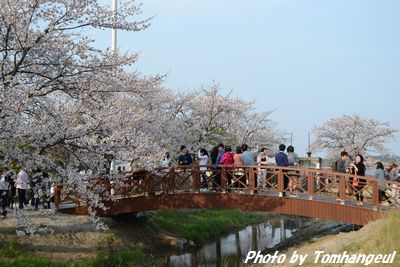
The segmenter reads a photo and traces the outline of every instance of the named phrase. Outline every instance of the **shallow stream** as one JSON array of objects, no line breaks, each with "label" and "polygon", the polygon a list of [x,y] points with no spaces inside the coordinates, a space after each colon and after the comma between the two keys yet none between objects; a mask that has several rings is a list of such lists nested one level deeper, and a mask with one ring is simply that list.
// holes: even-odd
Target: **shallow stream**
[{"label": "shallow stream", "polygon": [[264,254],[283,250],[294,245],[299,245],[313,238],[340,232],[354,230],[352,225],[336,222],[324,221],[316,219],[292,216],[278,215],[271,214],[271,218],[266,220],[262,223],[254,225],[250,225],[231,234],[221,237],[203,246],[198,248],[189,245],[181,240],[180,246],[171,246],[160,241],[160,236],[153,234],[149,222],[143,217],[136,218],[128,217],[115,221],[120,236],[124,238],[128,243],[141,243],[147,254],[151,254],[160,266],[177,267],[193,266],[198,267],[219,266],[242,266],[242,263],[249,251],[263,251]]}]

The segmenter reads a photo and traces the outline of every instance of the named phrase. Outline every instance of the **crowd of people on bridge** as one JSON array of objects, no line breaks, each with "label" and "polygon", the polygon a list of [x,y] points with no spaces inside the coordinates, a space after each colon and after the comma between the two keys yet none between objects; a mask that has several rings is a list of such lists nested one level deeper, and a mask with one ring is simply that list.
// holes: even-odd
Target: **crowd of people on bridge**
[{"label": "crowd of people on bridge", "polygon": [[[383,203],[399,206],[400,205],[399,194],[398,192],[399,188],[397,185],[393,184],[389,186],[388,183],[381,182],[378,183],[379,189],[379,197],[380,201],[387,201]],[[375,176],[376,178],[389,181],[400,182],[400,170],[399,166],[395,163],[390,164],[389,168],[385,169],[385,168],[382,162],[376,162],[376,169]]]},{"label": "crowd of people on bridge", "polygon": [[[286,148],[284,144],[279,145],[279,151],[275,154],[274,158],[268,156],[267,149],[263,148],[258,152],[254,152],[250,151],[248,145],[244,144],[236,147],[234,151],[231,146],[226,146],[221,143],[208,152],[205,148],[199,149],[196,155],[192,156],[189,152],[186,146],[182,145],[177,160],[177,165],[192,165],[194,162],[193,158],[197,156],[197,162],[200,167],[202,188],[207,188],[214,185],[221,188],[221,178],[220,171],[223,166],[226,171],[227,187],[234,188],[242,188],[249,185],[249,179],[248,175],[243,175],[246,170],[234,166],[251,166],[258,165],[254,185],[260,184],[264,187],[270,184],[265,182],[268,177],[268,173],[262,166],[294,167],[299,166],[298,156],[294,151],[294,147],[290,145]],[[346,184],[346,194],[355,196],[358,205],[364,205],[364,191],[368,181],[364,178],[367,169],[363,155],[358,154],[352,159],[347,152],[342,151],[338,160],[334,162],[333,171],[352,175]],[[397,185],[389,185],[383,181],[378,183],[379,191],[379,200],[389,204],[400,204]],[[381,179],[400,182],[400,169],[396,163],[391,164],[389,168],[385,169],[382,162],[377,162],[376,165],[375,177]],[[286,171],[286,175],[284,175],[284,191],[282,195],[296,196],[296,182],[292,182],[295,178],[289,179],[291,173]],[[160,162],[161,167],[169,167],[172,163],[172,159],[168,151]],[[215,172],[210,172],[206,164],[213,164]],[[209,176],[213,176],[213,180],[210,184]],[[337,200],[340,200],[338,191],[338,196]]]},{"label": "crowd of people on bridge", "polygon": [[[265,188],[269,184],[265,182],[268,175],[266,169],[260,168],[263,166],[272,166],[287,167],[299,165],[297,155],[294,151],[294,147],[290,145],[286,148],[284,144],[279,145],[279,151],[274,158],[268,156],[266,148],[262,148],[259,153],[251,151],[246,143],[236,147],[234,151],[231,146],[220,143],[209,151],[204,148],[199,149],[196,155],[201,174],[201,180],[202,188],[206,189],[212,186],[213,182],[217,187],[221,187],[221,179],[220,170],[224,165],[227,172],[227,185],[233,188],[243,188],[249,184],[249,179],[248,174],[244,175],[245,169],[237,168],[233,172],[233,166],[256,165],[260,166],[254,181],[255,185],[260,184]],[[192,165],[194,161],[186,146],[182,145],[177,160],[177,165]],[[172,159],[170,153],[167,151],[159,163],[162,168],[168,167],[172,165]],[[215,166],[215,172],[211,174],[214,178],[212,184],[208,178],[210,175],[206,173],[208,172],[207,164],[211,164]],[[294,188],[289,186],[289,180],[285,175],[284,180],[284,185],[285,191],[289,188]],[[235,180],[234,184],[231,180]]]},{"label": "crowd of people on bridge", "polygon": [[[335,162],[333,170],[337,172],[353,174],[360,178],[349,178],[349,184],[346,189],[349,194],[353,194],[354,193],[359,205],[363,205],[364,195],[363,190],[367,184],[366,179],[361,177],[366,176],[366,169],[365,160],[362,155],[357,155],[354,162],[346,151],[342,151],[339,159]],[[396,163],[392,163],[388,169],[386,169],[381,161],[376,162],[376,169],[374,175],[376,178],[388,181],[400,182],[400,169]],[[383,181],[378,183],[379,193],[379,201],[382,201],[386,204],[400,204],[398,197],[398,186],[394,184],[390,185],[386,182]]]},{"label": "crowd of people on bridge", "polygon": [[38,209],[40,204],[42,208],[50,209],[50,203],[53,202],[54,194],[54,184],[51,180],[48,173],[40,170],[31,173],[31,175],[22,168],[17,174],[7,168],[3,168],[0,172],[0,196],[2,212],[1,214],[2,218],[6,217],[9,210],[18,209]]}]

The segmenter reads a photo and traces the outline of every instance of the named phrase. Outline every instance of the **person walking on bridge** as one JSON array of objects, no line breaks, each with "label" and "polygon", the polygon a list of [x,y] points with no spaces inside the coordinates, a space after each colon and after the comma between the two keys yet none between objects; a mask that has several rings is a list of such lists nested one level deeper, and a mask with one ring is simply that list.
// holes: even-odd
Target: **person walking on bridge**
[{"label": "person walking on bridge", "polygon": [[[170,155],[169,151],[166,151],[161,161],[160,162],[160,167],[163,168],[163,169],[168,171],[168,168],[171,167],[172,161],[172,159]],[[120,169],[120,166],[119,167]]]},{"label": "person walking on bridge", "polygon": [[230,187],[231,187],[233,173],[232,173],[234,161],[234,154],[230,146],[226,146],[224,155],[222,157],[221,162],[220,160],[221,165],[226,165],[229,167],[225,167],[227,181],[228,189],[229,187],[228,192],[230,191]]},{"label": "person walking on bridge", "polygon": [[344,173],[348,172],[348,169],[351,162],[351,158],[350,160],[348,153],[346,151],[342,151],[339,159],[337,160],[336,165],[336,170],[333,171]]},{"label": "person walking on bridge", "polygon": [[210,153],[210,156],[211,164],[214,165],[213,171],[211,177],[210,181],[211,179],[212,189],[210,190],[215,190],[217,191],[220,184],[220,173],[218,168],[217,163],[219,152],[219,147],[215,145]]},{"label": "person walking on bridge", "polygon": [[191,156],[189,152],[188,154],[188,150],[185,145],[182,145],[180,149],[181,152],[178,158],[178,164],[181,165],[191,165],[193,161]]},{"label": "person walking on bridge", "polygon": [[[398,176],[398,165],[395,163],[394,163],[390,165],[389,178],[391,181],[395,182],[399,182],[400,180]],[[390,199],[391,202],[393,202],[393,204],[399,204],[398,193],[398,186],[394,184],[393,183],[391,187],[392,191],[392,195]]]},{"label": "person walking on bridge", "polygon": [[[340,157],[334,164],[333,172],[348,173],[349,171],[349,166],[351,162],[351,158],[350,160],[348,153],[346,151],[342,151],[340,155]],[[346,182],[345,187],[345,194],[347,189],[352,192],[353,191],[349,188],[348,187]],[[342,201],[339,197],[339,192],[338,190],[337,197],[336,201]],[[339,180],[338,183],[339,185]]]},{"label": "person walking on bridge", "polygon": [[204,188],[208,188],[208,178],[206,174],[207,170],[207,166],[209,157],[207,150],[203,148],[201,148],[198,152],[198,163],[200,167],[199,168],[201,175],[201,187]]},{"label": "person walking on bridge", "polygon": [[261,167],[264,167],[268,165],[268,163],[267,158],[268,160],[267,150],[266,148],[262,148],[260,153],[257,157],[257,165],[261,166],[258,169],[258,182],[262,184],[262,187],[265,187],[265,183],[267,174],[267,169]]},{"label": "person walking on bridge", "polygon": [[[284,152],[286,147],[284,144],[280,144],[279,147],[279,151],[275,156],[276,165],[280,167],[288,167],[289,165],[288,157],[287,156]],[[287,176],[286,171],[283,171],[284,181],[284,188],[283,192],[280,193],[281,196],[286,196],[286,192],[288,188],[289,183],[289,179]]]},{"label": "person walking on bridge", "polygon": [[[297,178],[298,176],[298,172],[296,171],[289,171],[288,173],[288,177],[290,177],[289,183],[288,187],[289,185],[290,192],[292,197],[297,197],[296,190],[298,188],[299,184],[298,185],[299,182]],[[287,151],[288,163],[288,167],[296,167],[299,165],[298,161],[298,157],[297,153],[295,153],[294,147],[291,145],[289,145],[286,150]]]},{"label": "person walking on bridge", "polygon": [[[180,148],[181,152],[178,158],[178,164],[183,166],[187,166],[192,165],[193,161],[191,156],[189,152],[188,154],[188,150],[185,145],[182,145]],[[187,187],[190,182],[191,185],[193,181],[193,177],[191,175],[190,178],[185,181],[187,184],[188,182]],[[184,174],[187,172],[188,168],[180,168],[183,174]]]},{"label": "person walking on bridge", "polygon": [[[225,154],[224,145],[225,144],[221,143],[215,148],[217,149],[212,156],[213,157],[215,158],[215,171],[214,182],[215,190],[217,191],[221,191],[221,170],[220,163],[221,165],[221,160],[224,154]],[[215,157],[215,155],[217,155],[216,158]]]},{"label": "person walking on bridge", "polygon": [[[254,156],[252,152],[248,151],[248,145],[246,144],[242,144],[242,150],[243,152],[240,157],[243,163],[243,165],[251,165],[251,166],[255,165],[255,163]],[[249,178],[249,169],[247,168],[246,176],[248,183],[250,183]],[[255,174],[254,179],[254,184],[256,188],[257,186],[257,178]]]},{"label": "person walking on bridge", "polygon": [[298,156],[296,152],[295,154],[295,150],[293,146],[291,145],[290,144],[287,148],[287,154],[288,162],[288,166],[292,166],[297,167],[299,165],[298,160]]},{"label": "person walking on bridge", "polygon": [[218,145],[218,154],[216,162],[216,165],[220,165],[221,163],[222,158],[225,153],[224,144],[222,144],[222,143]]},{"label": "person walking on bridge", "polygon": [[246,176],[244,175],[243,168],[239,167],[237,167],[243,165],[243,160],[242,162],[241,156],[242,152],[243,152],[241,147],[239,146],[237,147],[236,148],[236,152],[234,155],[234,163],[236,171],[235,170],[234,174],[236,181],[233,187],[236,188],[244,188],[246,184]]},{"label": "person walking on bridge", "polygon": [[[386,180],[386,174],[384,170],[384,166],[383,166],[382,162],[377,162],[376,165],[375,177],[382,180]],[[387,184],[383,182],[379,182],[378,185],[379,198],[379,202],[381,202],[388,199],[385,192],[387,188]]]},{"label": "person walking on bridge", "polygon": [[355,163],[351,163],[350,166],[353,170],[356,177],[353,178],[353,186],[356,191],[355,195],[358,202],[357,205],[363,205],[363,198],[364,200],[363,192],[363,188],[364,188],[366,184],[366,180],[364,178],[360,178],[357,176],[361,176],[361,177],[365,176],[366,167],[365,166],[364,162],[364,158],[362,155],[358,155],[357,154]]}]

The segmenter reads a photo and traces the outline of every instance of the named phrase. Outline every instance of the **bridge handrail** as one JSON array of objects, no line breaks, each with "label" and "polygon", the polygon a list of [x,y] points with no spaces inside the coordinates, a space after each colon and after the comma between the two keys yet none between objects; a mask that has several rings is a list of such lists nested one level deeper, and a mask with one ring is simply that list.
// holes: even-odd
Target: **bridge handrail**
[{"label": "bridge handrail", "polygon": [[159,167],[152,169],[157,171],[168,170],[172,167],[176,169],[191,169],[194,167],[206,167],[211,169],[216,168],[232,168],[236,169],[241,168],[248,169],[252,168],[253,169],[272,169],[286,171],[301,171],[305,172],[312,171],[318,172],[320,173],[331,174],[335,176],[343,176],[346,178],[362,177],[363,179],[366,178],[366,180],[397,185],[400,186],[400,182],[384,179],[380,179],[370,175],[366,175],[362,176],[354,174],[345,173],[332,171],[332,170],[313,168],[288,167],[284,167],[271,165],[222,165],[211,164],[203,165],[194,164],[190,165],[174,165],[170,167]]},{"label": "bridge handrail", "polygon": [[[224,183],[226,183],[227,179],[226,173],[242,171],[247,173],[249,181],[246,190],[256,191],[258,187],[252,179],[257,179],[256,174],[262,170],[272,170],[277,176],[277,191],[284,192],[283,178],[294,173],[307,173],[308,188],[307,192],[310,196],[321,191],[315,192],[315,180],[325,175],[324,179],[336,178],[339,179],[339,198],[344,200],[346,196],[346,186],[350,186],[350,179],[358,178],[366,180],[365,185],[369,183],[372,187],[372,202],[374,206],[379,204],[378,196],[379,184],[383,183],[390,187],[393,185],[400,187],[400,182],[383,179],[379,179],[370,175],[362,176],[346,173],[335,172],[331,170],[311,168],[289,167],[283,167],[271,165],[216,165],[211,164],[203,165],[194,164],[192,165],[174,165],[170,167],[156,168],[151,170],[139,169],[130,172],[126,172],[123,178],[127,179],[127,182],[133,180],[135,175],[139,175],[139,179],[136,185],[141,184],[142,193],[149,194],[153,192],[155,186],[153,174],[157,172],[164,173],[168,183],[165,187],[172,188],[172,193],[176,187],[176,172],[182,171],[183,173],[187,173],[189,178],[186,177],[186,184],[191,175],[191,188],[198,192],[200,188],[200,168],[206,168],[208,172],[219,172]],[[111,189],[115,186],[111,184],[113,180],[97,175],[86,180],[87,182],[96,181],[93,185],[94,186],[100,183],[106,184]],[[63,201],[61,198],[61,192],[66,184],[60,183],[56,185],[55,203],[57,207]],[[222,183],[221,189],[229,189],[227,185]],[[301,179],[306,179],[305,176]],[[79,202],[79,199],[75,201]]]}]

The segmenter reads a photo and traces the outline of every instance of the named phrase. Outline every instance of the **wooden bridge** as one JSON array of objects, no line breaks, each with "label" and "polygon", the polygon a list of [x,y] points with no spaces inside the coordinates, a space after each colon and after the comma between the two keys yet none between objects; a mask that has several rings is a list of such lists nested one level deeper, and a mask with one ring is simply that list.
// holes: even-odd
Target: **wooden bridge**
[{"label": "wooden bridge", "polygon": [[[271,166],[218,166],[212,165],[202,166],[194,165],[192,166],[177,166],[149,171],[143,169],[121,175],[118,179],[110,180],[103,178],[98,178],[87,181],[87,185],[96,191],[104,200],[106,210],[98,209],[97,214],[101,216],[112,216],[120,214],[144,211],[168,209],[231,209],[249,211],[260,211],[325,219],[363,225],[384,215],[388,208],[380,203],[378,183],[384,183],[388,188],[399,183],[374,178],[370,176],[360,177],[348,174],[334,172],[327,170],[296,168],[286,168]],[[55,203],[60,211],[73,214],[88,214],[87,204],[72,191],[65,192],[61,184],[56,192]],[[364,194],[364,201],[362,206],[357,205],[354,197],[358,194]],[[285,188],[284,183],[285,179],[289,181],[289,186]],[[205,174],[207,181],[201,179]],[[360,187],[364,181],[359,178],[365,179],[364,186]],[[356,187],[355,181],[360,183]]]}]

